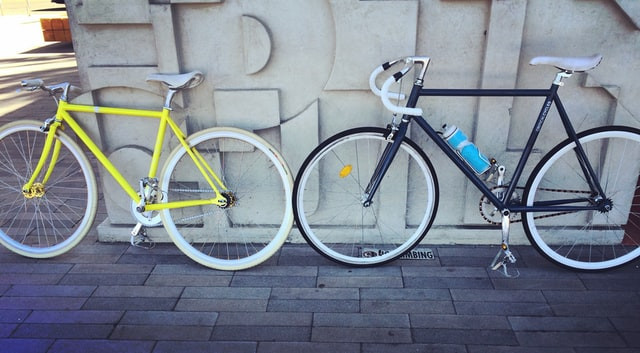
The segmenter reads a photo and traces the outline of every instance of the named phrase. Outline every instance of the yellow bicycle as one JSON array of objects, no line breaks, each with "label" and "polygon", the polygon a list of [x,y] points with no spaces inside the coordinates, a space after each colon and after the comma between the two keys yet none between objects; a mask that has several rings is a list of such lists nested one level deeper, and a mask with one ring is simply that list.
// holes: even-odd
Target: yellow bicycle
[{"label": "yellow bicycle", "polygon": [[[44,90],[56,99],[58,106],[55,116],[42,122],[26,120],[15,121],[0,128],[0,242],[10,250],[27,257],[48,258],[67,252],[80,242],[90,229],[97,210],[98,187],[91,163],[76,140],[82,142],[131,199],[131,210],[137,224],[132,231],[132,243],[146,240],[146,227],[163,225],[178,248],[198,263],[215,269],[234,270],[252,267],[271,257],[281,246],[290,232],[293,220],[291,205],[292,177],[287,165],[276,149],[256,134],[235,128],[221,127],[206,129],[187,137],[170,115],[172,100],[179,91],[197,86],[204,78],[202,73],[196,71],[178,75],[160,74],[149,75],[147,81],[164,83],[169,90],[161,111],[73,104],[68,102],[69,93],[76,88],[67,83],[46,86],[40,79],[22,81],[22,87],[29,91]],[[158,119],[157,135],[148,174],[141,177],[138,185],[132,186],[71,115],[75,112]],[[158,175],[161,152],[167,130],[172,131],[179,144],[170,152],[162,169]]]}]

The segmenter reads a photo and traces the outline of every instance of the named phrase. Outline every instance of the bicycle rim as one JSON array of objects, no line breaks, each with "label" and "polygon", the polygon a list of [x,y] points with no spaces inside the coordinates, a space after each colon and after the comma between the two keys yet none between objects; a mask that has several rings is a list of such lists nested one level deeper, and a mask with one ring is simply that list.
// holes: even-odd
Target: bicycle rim
[{"label": "bicycle rim", "polygon": [[[228,189],[220,191],[228,195],[229,204],[226,208],[210,205],[163,210],[161,214],[162,220],[172,239],[183,252],[197,262],[208,267],[224,270],[237,270],[252,267],[270,258],[281,246],[286,239],[293,223],[291,206],[292,178],[283,158],[259,136],[241,130],[229,128],[214,128],[199,132],[188,139],[189,145],[195,147]],[[161,188],[163,196],[163,202],[213,198],[215,194],[196,167],[184,148],[180,147],[175,149],[169,157],[162,173]]]},{"label": "bicycle rim", "polygon": [[97,208],[97,188],[94,175],[90,163],[78,145],[64,133],[59,132],[57,137],[62,143],[58,160],[48,181],[39,194],[25,197],[22,192],[22,187],[31,176],[40,158],[46,135],[40,131],[41,122],[33,121],[19,121],[0,128],[0,201],[0,242],[12,251],[27,257],[42,258],[53,257],[68,251],[80,242],[91,227]]},{"label": "bicycle rim", "polygon": [[437,209],[438,197],[437,181],[430,162],[421,150],[411,140],[405,139],[400,148],[370,206],[363,206],[363,194],[384,148],[390,142],[385,139],[386,130],[375,128],[358,128],[339,133],[322,144],[312,152],[304,163],[296,179],[294,187],[294,213],[298,227],[307,241],[317,252],[338,263],[353,266],[373,266],[395,260],[411,249],[422,240],[432,223]]},{"label": "bicycle rim", "polygon": [[[639,174],[637,159],[640,154],[640,130],[621,127],[609,127],[589,130],[579,135],[580,142],[599,179],[602,187],[613,208],[609,212],[587,211],[568,213],[527,213],[524,218],[525,231],[534,246],[551,261],[566,267],[583,270],[601,270],[620,266],[640,256],[640,194],[638,190]],[[552,150],[536,167],[526,187],[525,198],[527,205],[532,205],[536,202],[591,196],[588,186],[574,152],[575,142],[565,141]]]}]

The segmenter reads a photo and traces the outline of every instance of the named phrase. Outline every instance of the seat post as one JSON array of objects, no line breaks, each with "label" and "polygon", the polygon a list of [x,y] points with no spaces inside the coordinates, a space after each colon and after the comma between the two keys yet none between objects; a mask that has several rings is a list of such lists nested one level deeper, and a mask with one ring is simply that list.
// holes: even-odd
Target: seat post
[{"label": "seat post", "polygon": [[179,90],[169,89],[165,99],[164,108],[169,109],[167,110],[172,110],[171,105],[173,99],[178,91]]},{"label": "seat post", "polygon": [[568,78],[572,76],[572,72],[570,71],[561,71],[556,74],[556,77],[553,82],[554,85],[563,86],[564,86],[564,83],[561,81],[565,78]]}]

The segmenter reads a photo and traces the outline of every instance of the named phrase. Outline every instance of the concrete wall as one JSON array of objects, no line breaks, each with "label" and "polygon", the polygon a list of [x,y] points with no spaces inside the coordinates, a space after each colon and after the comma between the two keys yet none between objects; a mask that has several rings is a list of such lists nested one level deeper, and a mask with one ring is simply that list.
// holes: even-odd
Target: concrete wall
[{"label": "concrete wall", "polygon": [[[391,116],[367,87],[369,72],[383,61],[414,54],[433,58],[425,86],[447,88],[548,88],[556,72],[552,67],[530,67],[527,62],[536,55],[576,56],[602,53],[605,59],[595,71],[575,75],[561,91],[564,104],[579,130],[599,125],[616,123],[640,126],[640,2],[632,0],[500,0],[410,0],[406,1],[312,0],[68,0],[67,4],[83,88],[91,92],[78,98],[81,102],[158,108],[163,102],[161,87],[144,82],[148,73],[199,70],[207,75],[204,84],[179,96],[176,112],[190,133],[206,127],[230,125],[257,131],[279,148],[295,174],[307,153],[324,139],[343,129],[364,125],[385,126]],[[489,98],[426,98],[421,105],[434,127],[446,123],[459,125],[485,153],[512,167],[542,102],[538,99]],[[440,209],[430,241],[497,243],[500,231],[479,230],[468,226],[486,225],[478,213],[479,194],[432,145],[428,153],[436,166],[441,187]],[[133,184],[144,174],[154,136],[148,121],[131,119],[125,129],[117,130],[111,117],[88,118],[84,121],[119,165],[124,167]],[[110,219],[100,227],[103,240],[129,238],[117,225],[132,223],[126,198],[107,176],[102,180]],[[560,139],[557,122],[549,119],[533,162]],[[412,136],[418,143],[429,146],[423,133],[414,129]],[[516,233],[516,242],[525,239]]]}]

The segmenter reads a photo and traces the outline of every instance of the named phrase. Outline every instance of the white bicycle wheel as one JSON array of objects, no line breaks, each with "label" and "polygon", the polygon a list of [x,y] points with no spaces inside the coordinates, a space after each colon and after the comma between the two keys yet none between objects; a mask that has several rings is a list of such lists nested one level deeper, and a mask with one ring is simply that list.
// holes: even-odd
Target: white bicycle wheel
[{"label": "white bicycle wheel", "polygon": [[[257,135],[240,129],[230,128],[212,128],[195,133],[187,139],[187,143],[199,152],[228,189],[220,191],[228,197],[229,205],[225,208],[213,205],[167,209],[160,213],[164,225],[175,244],[188,256],[198,263],[211,268],[223,270],[238,270],[256,266],[269,258],[281,247],[291,230],[293,219],[291,203],[292,177],[284,160],[277,151]],[[214,194],[183,146],[178,146],[169,156],[161,174],[160,187],[162,194],[162,202],[213,198]]]},{"label": "white bicycle wheel", "polygon": [[380,128],[357,128],[339,133],[328,139],[310,153],[298,173],[294,186],[294,214],[297,225],[306,240],[317,252],[331,260],[345,265],[361,267],[379,265],[397,259],[418,244],[426,234],[435,218],[438,202],[438,185],[434,170],[426,155],[409,139],[404,139],[371,204],[363,205],[364,193],[384,150],[391,142],[386,139],[388,131]]},{"label": "white bicycle wheel", "polygon": [[[40,158],[47,135],[39,130],[43,122],[25,120],[11,123],[0,127],[0,207],[0,243],[12,251],[21,255],[34,258],[47,258],[57,256],[70,250],[80,242],[89,230],[95,217],[97,206],[97,185],[91,164],[79,146],[66,134],[58,130],[56,139],[61,142],[58,159],[46,185],[36,184],[32,195],[23,195],[22,188],[31,176]],[[36,182],[39,183],[46,170],[47,165]]]},{"label": "white bicycle wheel", "polygon": [[[560,144],[545,156],[534,170],[527,184],[524,197],[527,205],[590,205],[604,203],[610,210],[569,212],[531,212],[524,215],[524,229],[532,244],[546,257],[554,263],[573,269],[588,270],[602,270],[619,266],[640,257],[640,201],[639,182],[640,130],[626,127],[605,127],[590,130],[579,134],[579,140],[607,198],[600,201],[598,195],[592,194],[575,151],[575,143],[568,140]],[[568,199],[582,198],[582,202],[566,203]]]}]

